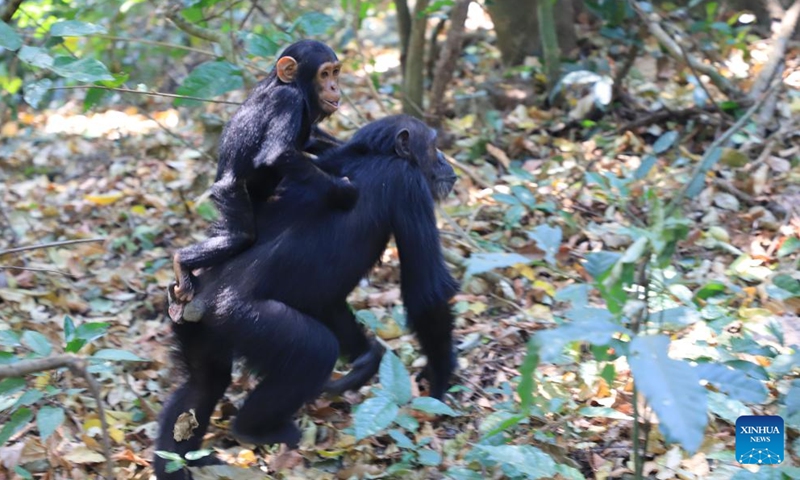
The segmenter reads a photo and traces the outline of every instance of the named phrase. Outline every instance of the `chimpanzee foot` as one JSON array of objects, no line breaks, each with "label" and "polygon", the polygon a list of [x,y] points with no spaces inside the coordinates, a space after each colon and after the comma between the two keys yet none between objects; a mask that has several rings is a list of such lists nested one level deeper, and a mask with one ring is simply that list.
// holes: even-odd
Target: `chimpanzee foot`
[{"label": "chimpanzee foot", "polygon": [[241,443],[257,445],[274,444],[284,443],[289,449],[295,449],[298,447],[302,434],[300,430],[291,419],[276,427],[259,432],[257,427],[245,427],[241,426],[237,419],[234,423],[232,433],[235,438]]},{"label": "chimpanzee foot", "polygon": [[194,298],[187,303],[181,301],[177,299],[174,292],[177,287],[175,283],[171,283],[168,288],[168,313],[172,321],[177,323],[188,322],[200,322],[206,311],[206,303],[200,298]]},{"label": "chimpanzee foot", "polygon": [[371,379],[379,369],[380,364],[384,351],[383,346],[375,340],[371,340],[370,347],[368,351],[360,355],[353,363],[350,372],[338,379],[329,381],[324,388],[324,392],[333,395],[340,395],[345,391],[358,389]]}]

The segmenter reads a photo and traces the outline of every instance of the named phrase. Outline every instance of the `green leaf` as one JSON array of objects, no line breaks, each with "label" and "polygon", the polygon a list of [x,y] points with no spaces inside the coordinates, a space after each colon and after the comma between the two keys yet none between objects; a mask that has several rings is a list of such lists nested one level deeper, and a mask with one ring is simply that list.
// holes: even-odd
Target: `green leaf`
[{"label": "green leaf", "polygon": [[282,45],[286,45],[292,42],[292,37],[284,32],[278,31],[271,31],[266,34],[259,34],[248,32],[243,35],[246,51],[250,54],[259,57],[272,57],[277,55],[280,50]]},{"label": "green leaf", "polygon": [[617,333],[629,333],[626,329],[613,322],[613,315],[606,310],[595,308],[574,308],[566,312],[568,317],[574,319],[572,322],[566,323],[554,329],[537,331],[532,338],[539,347],[539,353],[543,362],[550,362],[558,359],[566,345],[576,341],[585,341],[595,345],[607,345]]},{"label": "green leaf", "polygon": [[308,36],[316,36],[325,34],[336,24],[336,20],[326,14],[318,12],[310,12],[302,15],[296,20],[291,29],[291,32],[298,28]]},{"label": "green leaf", "polygon": [[109,323],[103,322],[88,322],[90,323],[85,323],[79,326],[75,332],[76,338],[82,339],[90,342],[105,335],[109,327]]},{"label": "green leaf", "polygon": [[584,407],[579,410],[579,414],[583,416],[593,418],[591,417],[608,418],[627,422],[632,420],[634,418],[610,407]]},{"label": "green leaf", "polygon": [[12,378],[7,378],[0,380],[0,395],[7,396],[17,392],[21,390],[26,387],[26,382],[24,378],[18,377],[14,377]]},{"label": "green leaf", "polygon": [[517,389],[521,402],[520,407],[522,411],[527,411],[533,403],[533,392],[535,387],[534,380],[534,373],[536,368],[539,363],[539,349],[537,344],[531,339],[527,344],[527,353],[520,368],[521,379]]},{"label": "green leaf", "polygon": [[409,402],[412,398],[410,377],[405,367],[395,354],[388,350],[383,356],[380,366],[379,373],[380,382],[384,389],[394,400],[398,405],[403,405]]},{"label": "green leaf", "polygon": [[656,141],[653,146],[653,150],[656,155],[663,153],[670,149],[678,138],[678,131],[669,131],[661,135]]},{"label": "green leaf", "polygon": [[523,204],[532,210],[536,208],[536,201],[535,197],[531,191],[526,187],[522,185],[516,185],[511,187],[511,191],[518,200]]},{"label": "green leaf", "polygon": [[585,267],[587,272],[596,280],[601,279],[616,263],[620,257],[619,253],[603,251],[586,254],[586,258]]},{"label": "green leaf", "polygon": [[18,53],[18,58],[22,61],[37,68],[49,68],[53,65],[54,61],[53,57],[44,49],[36,47],[23,46]]},{"label": "green leaf", "polygon": [[[212,61],[201,64],[195,68],[176,90],[176,94],[209,99],[230,91],[242,88],[243,84],[241,69],[237,66],[225,61]],[[175,105],[200,105],[199,101],[183,99],[176,99]]]},{"label": "green leaf", "polygon": [[778,257],[784,257],[792,254],[800,250],[800,240],[796,237],[788,237],[783,243],[777,252]]},{"label": "green leaf", "polygon": [[447,405],[441,401],[432,397],[417,397],[412,401],[410,405],[412,409],[425,412],[431,414],[438,415],[459,416],[456,412]]},{"label": "green leaf", "polygon": [[186,464],[184,463],[186,462],[181,459],[180,461],[172,461],[168,462],[165,466],[165,472],[168,473],[173,473],[182,470]]},{"label": "green leaf", "polygon": [[640,180],[646,177],[650,171],[657,161],[657,157],[653,155],[645,155],[642,159],[641,163],[637,169],[634,174],[634,179]]},{"label": "green leaf", "polygon": [[22,45],[22,39],[13,28],[3,21],[0,21],[0,47],[13,51],[18,50]]},{"label": "green leaf", "polygon": [[414,443],[405,435],[401,431],[397,429],[391,429],[388,433],[392,439],[394,439],[398,447],[410,449],[414,449],[415,447]]},{"label": "green leaf", "polygon": [[779,274],[772,279],[772,283],[779,288],[788,292],[792,294],[792,296],[800,296],[800,281],[787,274]]},{"label": "green leaf", "polygon": [[684,361],[671,359],[668,355],[669,337],[662,335],[640,335],[631,341],[628,361],[636,385],[648,401],[660,419],[659,426],[667,441],[680,443],[690,453],[696,452],[702,442],[707,422],[707,404],[706,389],[700,385],[698,371]]},{"label": "green leaf", "polygon": [[54,59],[53,64],[50,68],[53,72],[63,77],[75,80],[81,82],[86,82],[90,83],[102,80],[113,80],[114,78],[103,63],[93,58],[73,59],[75,58],[64,56],[59,56]]},{"label": "green leaf", "polygon": [[64,331],[65,341],[69,343],[75,338],[75,334],[76,328],[73,321],[69,315],[64,317],[63,327]]},{"label": "green leaf", "polygon": [[745,406],[741,401],[733,399],[724,393],[709,391],[708,396],[709,410],[715,415],[732,425],[735,425],[737,418],[743,415],[753,415],[752,410]]},{"label": "green leaf", "polygon": [[22,467],[18,465],[14,468],[14,472],[16,473],[22,478],[26,480],[32,480],[34,479],[33,475]]},{"label": "green leaf", "polygon": [[356,439],[359,440],[375,434],[381,431],[390,425],[398,415],[399,407],[390,396],[379,396],[373,398],[367,399],[357,410],[354,417],[354,427]]},{"label": "green leaf", "polygon": [[0,446],[4,445],[12,436],[24,428],[27,423],[31,421],[33,417],[33,413],[29,408],[25,407],[18,410],[12,414],[10,418],[5,424],[0,432]]},{"label": "green leaf", "polygon": [[522,476],[527,479],[553,478],[556,473],[556,464],[550,456],[536,447],[525,445],[507,445],[499,446],[477,445],[473,449],[486,455],[489,460],[497,464],[508,474],[515,477]]},{"label": "green leaf", "polygon": [[711,363],[702,363],[695,366],[695,369],[699,378],[713,384],[718,390],[725,393],[731,397],[746,402],[756,404],[760,404],[765,402],[768,394],[766,387],[762,382],[748,375],[742,371],[733,369],[721,364]]},{"label": "green leaf", "polygon": [[28,330],[23,333],[21,339],[21,343],[38,355],[43,357],[48,355],[52,352],[52,347],[48,339],[43,335],[35,331]]},{"label": "green leaf", "polygon": [[67,343],[65,347],[65,352],[70,353],[77,353],[86,343],[86,341],[81,339],[75,339]]},{"label": "green leaf", "polygon": [[0,346],[11,347],[15,347],[20,345],[20,333],[10,330],[0,330]]},{"label": "green leaf", "polygon": [[505,268],[519,264],[527,264],[531,261],[523,256],[515,253],[473,253],[466,261],[466,267],[465,278],[499,268]]},{"label": "green leaf", "polygon": [[200,459],[208,456],[212,454],[214,450],[208,449],[199,450],[187,452],[185,456],[186,460],[192,461]]},{"label": "green leaf", "polygon": [[140,361],[142,362],[147,360],[141,358],[130,352],[124,350],[114,349],[104,349],[96,352],[92,357],[92,359],[96,359],[116,361]]},{"label": "green leaf", "polygon": [[89,23],[73,20],[68,20],[55,23],[51,26],[50,33],[53,36],[58,37],[83,36],[97,34],[104,34],[108,32],[104,27]]},{"label": "green leaf", "polygon": [[179,454],[171,452],[165,451],[155,451],[155,455],[156,455],[161,458],[168,460],[180,462],[184,460],[183,459]]},{"label": "green leaf", "polygon": [[62,424],[65,418],[65,414],[63,409],[59,407],[42,406],[37,413],[37,425],[42,442],[44,441]]},{"label": "green leaf", "polygon": [[433,450],[427,449],[422,449],[418,451],[418,460],[421,465],[428,466],[437,466],[441,464],[442,460],[441,455],[437,452]]},{"label": "green leaf", "polygon": [[454,480],[484,480],[485,476],[481,472],[477,472],[464,467],[450,467],[445,473],[447,479]]},{"label": "green leaf", "polygon": [[44,393],[39,390],[31,389],[24,392],[22,396],[18,399],[14,405],[13,410],[15,410],[20,407],[26,406],[30,406],[40,401],[44,397]]},{"label": "green leaf", "polygon": [[535,228],[533,231],[527,232],[528,237],[537,242],[537,247],[545,252],[545,261],[549,264],[555,266],[556,262],[555,256],[558,252],[562,241],[562,231],[560,227],[551,227],[545,223]]}]

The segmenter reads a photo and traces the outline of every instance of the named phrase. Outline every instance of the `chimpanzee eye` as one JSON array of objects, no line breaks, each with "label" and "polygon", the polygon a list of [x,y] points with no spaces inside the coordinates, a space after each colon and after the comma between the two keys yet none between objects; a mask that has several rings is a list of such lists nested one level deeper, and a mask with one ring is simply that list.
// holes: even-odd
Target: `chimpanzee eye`
[{"label": "chimpanzee eye", "polygon": [[340,72],[340,68],[339,70],[338,68],[334,70],[333,73],[334,76],[338,76]]},{"label": "chimpanzee eye", "polygon": [[321,73],[321,78],[326,80],[329,75],[327,70],[326,70]]}]

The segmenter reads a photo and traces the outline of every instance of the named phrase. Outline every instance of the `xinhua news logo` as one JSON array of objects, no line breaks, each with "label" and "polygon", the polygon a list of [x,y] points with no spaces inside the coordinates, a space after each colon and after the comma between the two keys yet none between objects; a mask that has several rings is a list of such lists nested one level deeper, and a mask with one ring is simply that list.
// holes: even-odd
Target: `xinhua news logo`
[{"label": "xinhua news logo", "polygon": [[779,416],[740,416],[736,422],[736,458],[740,464],[768,465],[781,463],[784,458],[784,420]]}]

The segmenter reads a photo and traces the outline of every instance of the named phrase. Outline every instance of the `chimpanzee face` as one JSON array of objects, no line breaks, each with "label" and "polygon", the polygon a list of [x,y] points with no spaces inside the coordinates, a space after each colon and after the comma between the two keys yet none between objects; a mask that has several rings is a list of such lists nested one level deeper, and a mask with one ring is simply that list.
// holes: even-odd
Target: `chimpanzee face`
[{"label": "chimpanzee face", "polygon": [[338,84],[341,65],[340,62],[324,62],[318,68],[315,80],[315,86],[319,102],[319,108],[326,115],[330,115],[336,112],[338,108],[341,95]]}]

